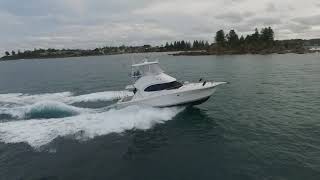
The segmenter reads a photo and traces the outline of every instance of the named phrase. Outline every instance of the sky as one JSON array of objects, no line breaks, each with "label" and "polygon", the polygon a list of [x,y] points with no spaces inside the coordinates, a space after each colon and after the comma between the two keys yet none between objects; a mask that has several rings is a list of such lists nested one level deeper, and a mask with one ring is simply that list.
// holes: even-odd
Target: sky
[{"label": "sky", "polygon": [[216,32],[221,29],[228,30],[235,29],[238,34],[245,34],[252,33],[255,28],[270,26],[274,29],[277,39],[284,39],[299,38],[303,39],[320,38],[320,0],[314,0],[0,0],[0,54],[7,50],[22,50],[37,48],[80,48],[84,49],[107,46],[128,45],[142,45],[146,44],[157,45],[163,44],[167,41],[182,40],[207,40],[212,43]]}]

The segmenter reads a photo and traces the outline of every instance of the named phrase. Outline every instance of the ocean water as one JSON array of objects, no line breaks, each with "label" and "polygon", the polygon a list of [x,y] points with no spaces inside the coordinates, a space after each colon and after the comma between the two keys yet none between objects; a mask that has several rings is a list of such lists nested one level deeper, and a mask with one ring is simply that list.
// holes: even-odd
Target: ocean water
[{"label": "ocean water", "polygon": [[[185,179],[212,179],[249,180],[274,179],[285,180],[320,180],[320,54],[255,55],[174,57],[163,53],[67,58],[59,59],[25,60],[0,62],[0,179],[43,179],[47,180],[66,179],[150,179],[154,180]],[[230,82],[230,84],[220,86],[215,94],[205,103],[196,107],[152,108],[129,107],[122,109],[107,108],[118,98],[129,94],[123,88],[132,82],[128,76],[132,59],[140,59],[146,56],[159,59],[165,71],[183,81],[198,81],[199,77],[209,80]]]}]

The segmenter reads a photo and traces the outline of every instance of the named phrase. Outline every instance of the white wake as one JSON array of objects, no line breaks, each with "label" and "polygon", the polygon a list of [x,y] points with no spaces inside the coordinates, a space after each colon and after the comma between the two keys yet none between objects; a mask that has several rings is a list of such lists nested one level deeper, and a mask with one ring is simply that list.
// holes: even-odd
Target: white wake
[{"label": "white wake", "polygon": [[178,113],[184,109],[180,108],[165,108],[161,109],[155,108],[145,108],[134,106],[118,110],[114,109],[93,109],[76,107],[72,104],[80,102],[89,102],[108,101],[118,99],[127,96],[132,96],[132,92],[122,91],[107,91],[81,95],[75,95],[70,92],[32,95],[16,93],[17,94],[0,94],[0,141],[6,143],[18,143],[23,142],[27,143],[33,147],[38,148],[53,141],[55,138],[69,136],[84,140],[111,133],[121,133],[127,130],[142,129],[148,129],[159,123],[162,123],[173,118]]},{"label": "white wake", "polygon": [[88,94],[80,95],[76,96],[71,92],[51,93],[39,94],[32,95],[19,93],[1,94],[0,95],[0,107],[9,107],[21,105],[25,105],[32,104],[43,101],[53,101],[62,102],[68,104],[76,103],[81,102],[87,102],[106,101],[110,101],[122,98],[122,97],[131,96],[133,95],[133,93],[128,91],[107,91],[103,92],[99,92]]},{"label": "white wake", "polygon": [[0,123],[0,141],[7,143],[14,143],[25,142],[36,148],[38,148],[49,143],[56,138],[60,136],[74,135],[81,132],[81,136],[79,138],[84,140],[111,133],[121,133],[127,130],[138,129],[143,129],[143,130],[151,128],[154,124],[161,123],[171,119],[183,109],[179,108],[166,108],[162,109],[152,108],[144,108],[133,106],[124,109],[116,110],[109,110],[105,112],[95,113],[85,113],[75,116],[63,118],[51,119],[37,119]]},{"label": "white wake", "polygon": [[28,119],[43,118],[58,117],[62,117],[75,115],[79,114],[83,112],[88,112],[92,111],[92,110],[73,106],[65,104],[61,102],[53,101],[41,101],[35,103],[31,105],[20,106],[14,107],[0,107],[0,115],[6,115],[12,118],[13,119]]}]

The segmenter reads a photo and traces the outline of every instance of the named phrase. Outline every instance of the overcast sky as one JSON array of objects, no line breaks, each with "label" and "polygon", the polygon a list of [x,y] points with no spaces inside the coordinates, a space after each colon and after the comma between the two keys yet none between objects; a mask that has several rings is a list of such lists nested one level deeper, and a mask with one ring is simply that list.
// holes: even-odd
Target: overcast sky
[{"label": "overcast sky", "polygon": [[298,38],[308,39],[320,37],[320,0],[314,0],[0,0],[0,50],[2,55],[4,50],[19,50],[38,48],[90,48],[107,45],[140,45],[147,44],[158,45],[165,42],[183,39],[188,40],[200,39],[212,42],[215,32],[220,29],[234,29],[239,33],[251,33],[255,27],[271,26],[275,29],[277,39]]}]

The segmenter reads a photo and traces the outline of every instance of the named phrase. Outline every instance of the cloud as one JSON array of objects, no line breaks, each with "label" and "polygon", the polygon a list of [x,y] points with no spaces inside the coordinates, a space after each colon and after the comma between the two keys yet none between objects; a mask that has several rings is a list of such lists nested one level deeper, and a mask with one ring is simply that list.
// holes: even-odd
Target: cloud
[{"label": "cloud", "polygon": [[177,0],[169,1],[166,0],[162,1],[157,1],[146,6],[142,8],[138,9],[134,11],[134,14],[139,15],[152,15],[152,16],[161,14],[162,15],[186,15],[193,16],[205,13],[214,8],[212,1],[206,0],[199,1],[185,0]]},{"label": "cloud", "polygon": [[275,5],[273,3],[269,2],[270,3],[267,3],[266,11],[269,12],[273,12],[277,10]]},{"label": "cloud", "polygon": [[281,19],[280,18],[272,17],[255,17],[253,18],[252,18],[247,21],[248,23],[248,24],[252,25],[261,26],[271,26],[276,25],[281,23]]},{"label": "cloud", "polygon": [[295,18],[292,20],[301,24],[315,26],[320,26],[320,14],[315,15],[302,17]]},{"label": "cloud", "polygon": [[290,32],[295,33],[301,33],[306,31],[307,30],[311,29],[311,26],[307,25],[305,25],[297,23],[292,22],[283,26],[283,29],[285,29]]},{"label": "cloud", "polygon": [[26,1],[16,0],[0,0],[0,22],[1,26],[0,39],[0,51],[16,49],[30,49],[43,47],[86,48],[93,48],[97,46],[127,44],[132,45],[151,44],[158,45],[167,41],[172,41],[181,39],[192,40],[197,39],[212,40],[216,31],[220,29],[230,30],[234,29],[241,33],[251,33],[255,27],[272,26],[276,31],[276,36],[280,38],[311,37],[319,37],[320,15],[316,14],[320,5],[318,0],[308,0],[308,3],[298,0],[258,0],[169,0],[84,0],[30,0]]},{"label": "cloud", "polygon": [[226,20],[232,22],[237,22],[241,21],[245,18],[244,15],[243,15],[240,13],[231,12],[229,13],[225,13],[217,15],[216,18],[219,19]]}]

